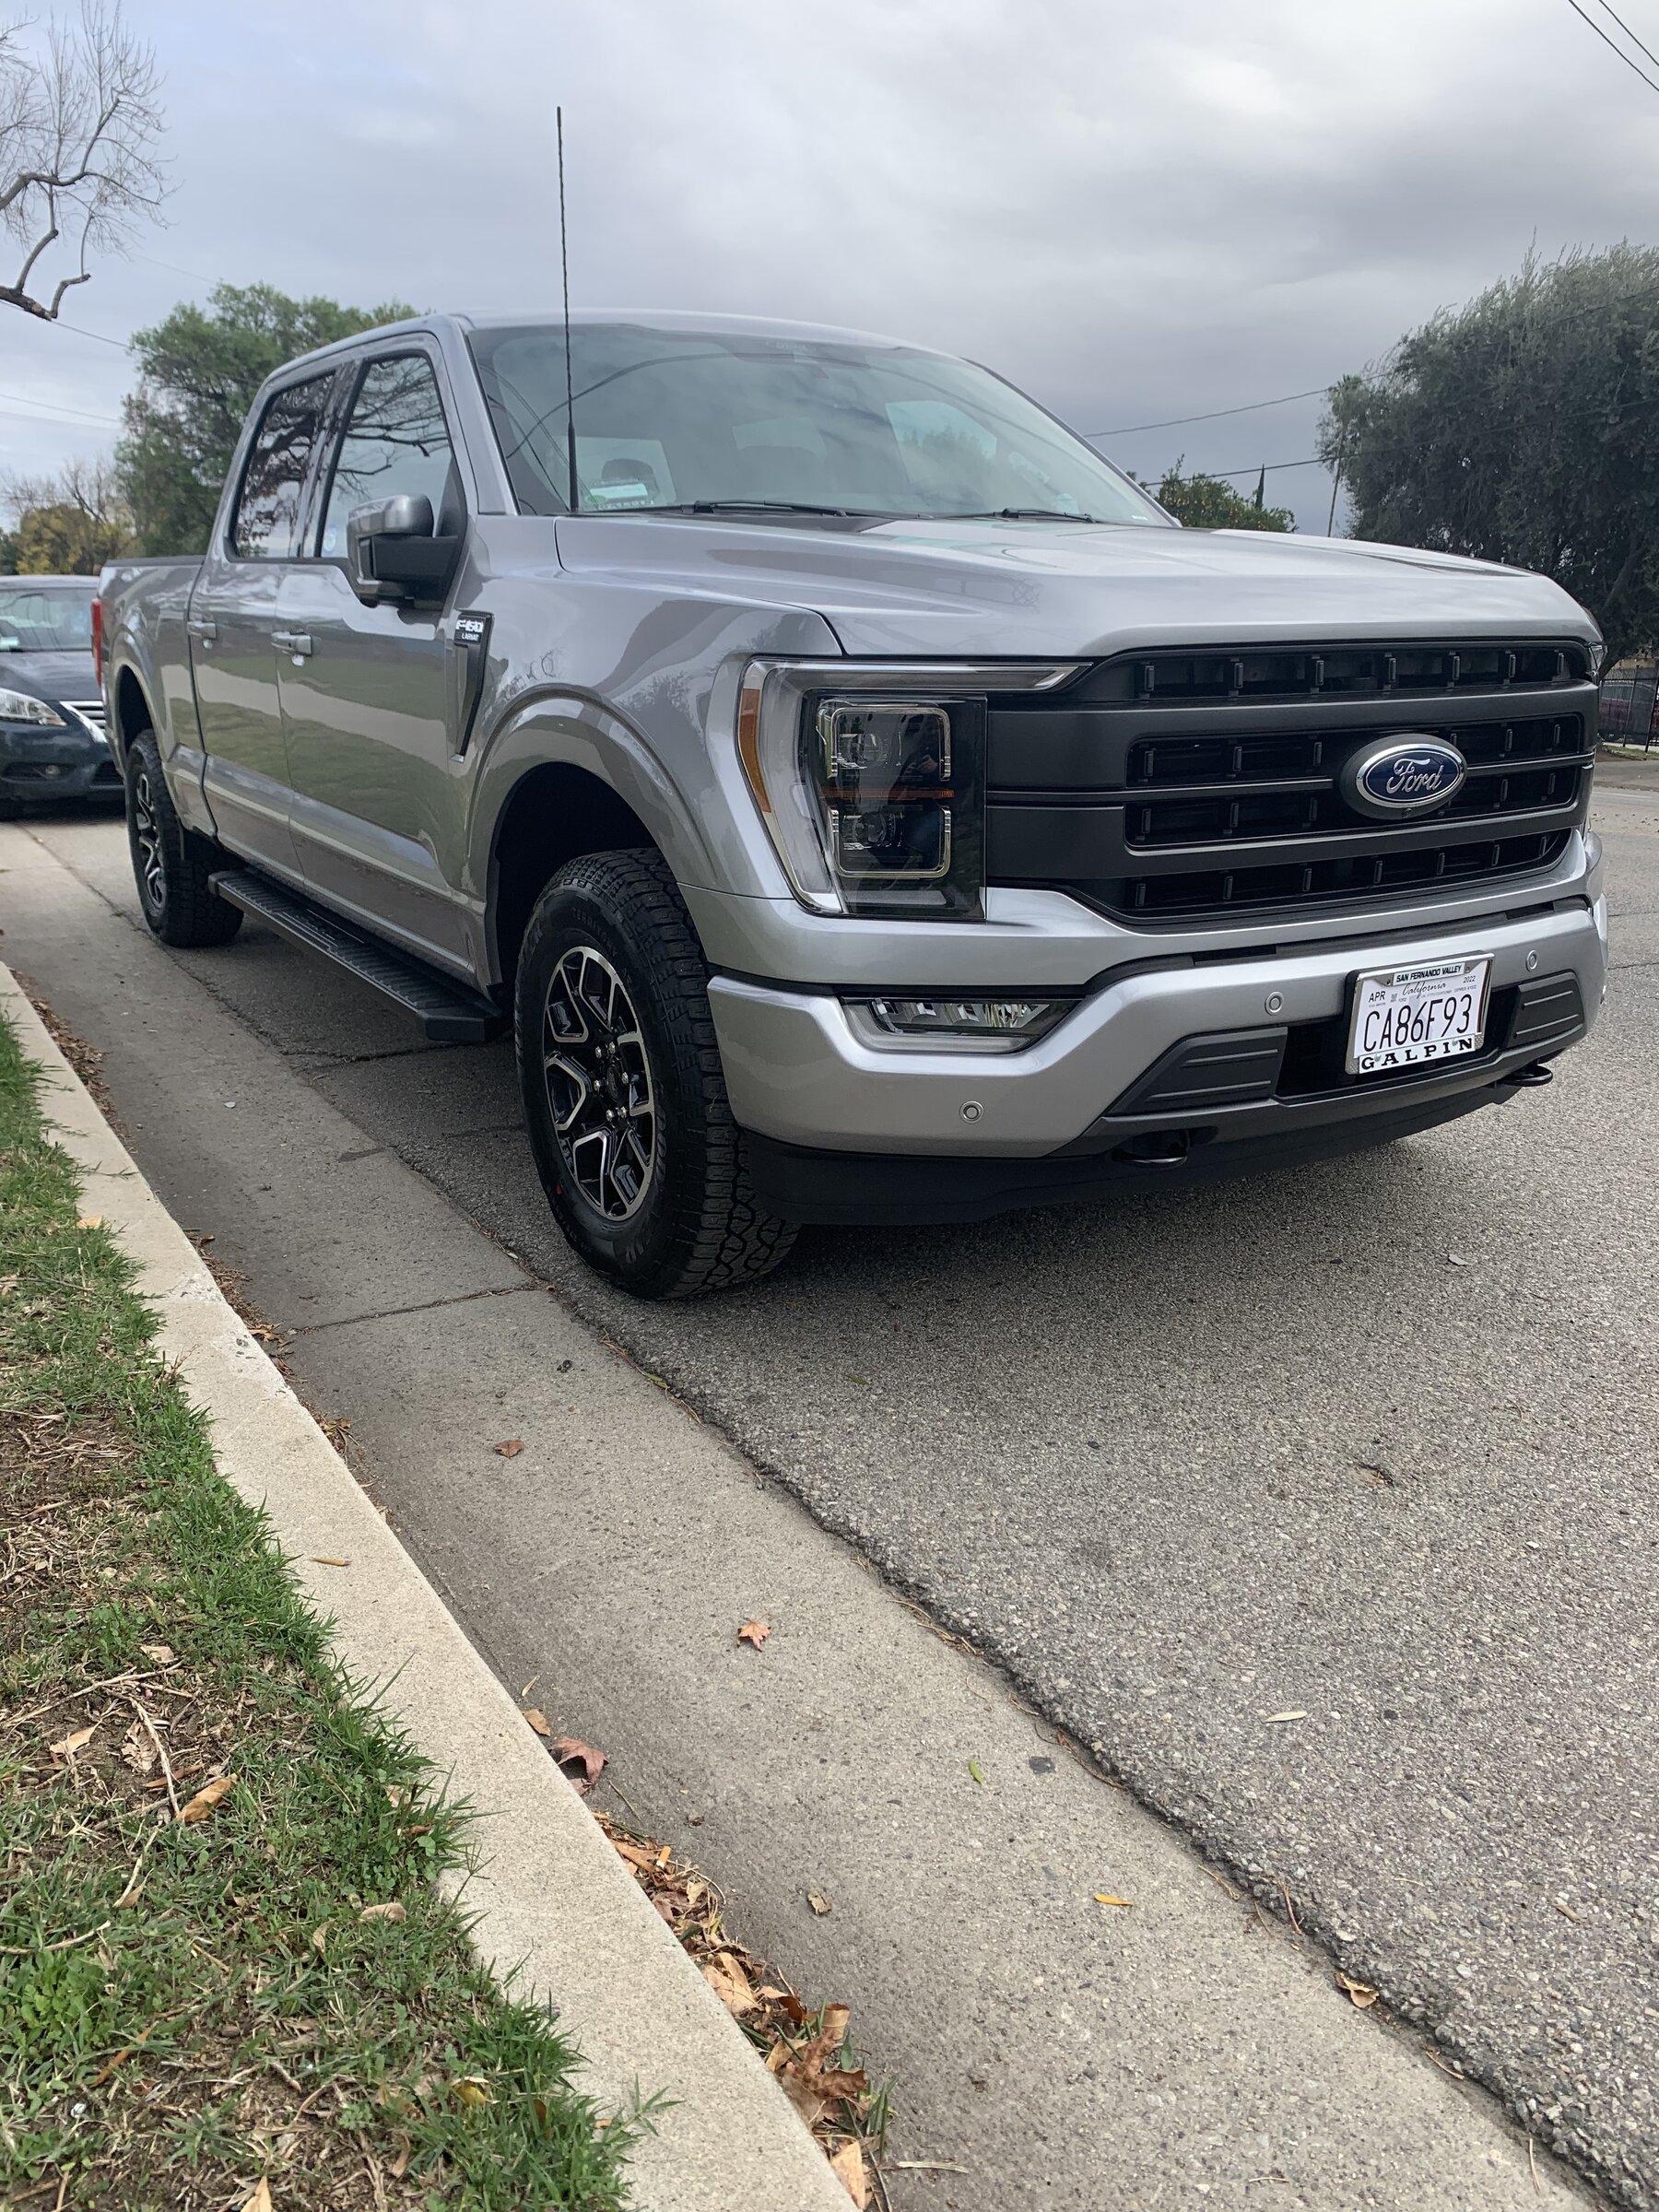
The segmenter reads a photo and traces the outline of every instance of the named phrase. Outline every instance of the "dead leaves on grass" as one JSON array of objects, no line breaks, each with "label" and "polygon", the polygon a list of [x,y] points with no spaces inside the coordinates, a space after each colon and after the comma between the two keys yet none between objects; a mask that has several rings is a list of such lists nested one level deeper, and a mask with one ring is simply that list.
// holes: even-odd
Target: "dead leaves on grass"
[{"label": "dead leaves on grass", "polygon": [[235,1777],[229,1771],[209,1781],[183,1806],[176,1818],[181,1824],[197,1824],[208,1818],[232,1788]]}]

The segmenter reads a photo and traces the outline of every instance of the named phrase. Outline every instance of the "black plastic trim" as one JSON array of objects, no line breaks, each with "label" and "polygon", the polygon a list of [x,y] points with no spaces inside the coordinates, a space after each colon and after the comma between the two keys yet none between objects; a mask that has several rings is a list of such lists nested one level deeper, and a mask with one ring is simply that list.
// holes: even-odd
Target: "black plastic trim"
[{"label": "black plastic trim", "polygon": [[209,881],[218,896],[270,926],[303,948],[326,958],[411,1014],[430,1041],[451,1042],[484,1042],[504,1031],[509,1018],[489,1000],[284,885],[250,868],[216,873]]}]

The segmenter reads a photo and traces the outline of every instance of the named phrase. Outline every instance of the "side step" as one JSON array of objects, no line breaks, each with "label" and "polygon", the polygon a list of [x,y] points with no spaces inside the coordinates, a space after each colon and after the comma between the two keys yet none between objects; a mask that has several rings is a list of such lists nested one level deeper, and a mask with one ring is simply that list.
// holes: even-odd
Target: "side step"
[{"label": "side step", "polygon": [[309,951],[318,952],[414,1016],[428,1040],[448,1042],[483,1042],[502,1032],[508,1018],[488,998],[394,948],[276,880],[247,868],[218,872],[210,880],[215,893]]}]

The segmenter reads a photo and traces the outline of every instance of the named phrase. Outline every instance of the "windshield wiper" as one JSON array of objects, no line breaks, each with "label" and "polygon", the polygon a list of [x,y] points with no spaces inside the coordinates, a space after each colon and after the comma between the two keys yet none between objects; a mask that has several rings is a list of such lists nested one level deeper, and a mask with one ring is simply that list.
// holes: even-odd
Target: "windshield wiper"
[{"label": "windshield wiper", "polygon": [[777,500],[735,499],[700,500],[610,511],[617,512],[673,512],[692,514],[752,512],[778,512],[845,517],[855,512],[842,507]]},{"label": "windshield wiper", "polygon": [[1085,513],[1067,511],[1021,507],[1005,507],[990,511],[971,511],[940,516],[936,519],[1039,519],[1098,524],[1102,519]]}]

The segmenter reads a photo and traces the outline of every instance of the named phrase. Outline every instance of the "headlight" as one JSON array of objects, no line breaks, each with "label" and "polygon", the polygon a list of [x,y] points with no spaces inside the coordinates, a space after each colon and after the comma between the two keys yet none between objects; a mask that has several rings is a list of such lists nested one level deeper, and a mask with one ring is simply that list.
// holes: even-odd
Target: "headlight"
[{"label": "headlight", "polygon": [[989,698],[997,694],[1053,689],[1076,673],[1076,665],[756,661],[745,671],[736,731],[742,770],[792,888],[803,903],[823,912],[959,920],[982,915],[985,733]]},{"label": "headlight", "polygon": [[0,688],[0,720],[28,723],[41,726],[66,727],[65,718],[45,701],[33,696],[7,688]]}]

